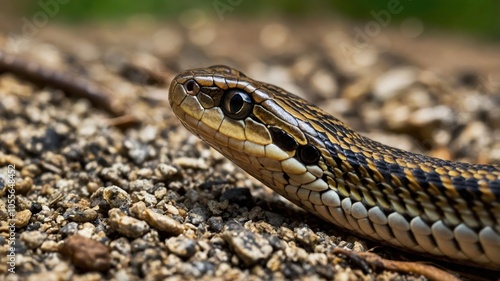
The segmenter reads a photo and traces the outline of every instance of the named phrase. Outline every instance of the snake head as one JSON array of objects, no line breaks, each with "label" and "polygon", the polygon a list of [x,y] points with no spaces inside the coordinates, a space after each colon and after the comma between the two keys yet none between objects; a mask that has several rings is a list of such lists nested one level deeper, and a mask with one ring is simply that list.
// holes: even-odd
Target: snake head
[{"label": "snake head", "polygon": [[[319,190],[328,189],[325,181],[321,150],[327,152],[323,144],[316,137],[318,133],[307,121],[308,108],[305,101],[275,86],[251,79],[241,72],[226,66],[213,66],[208,68],[187,70],[176,76],[170,85],[169,102],[175,114],[186,128],[246,171],[272,188],[279,193],[297,202],[301,200],[296,196],[297,186]],[[286,186],[294,196],[286,196]]]},{"label": "snake head", "polygon": [[238,144],[237,148],[242,149],[246,141],[256,142],[260,145],[266,145],[272,142],[265,124],[255,122],[256,107],[271,96],[259,89],[263,84],[249,78],[241,72],[227,66],[217,65],[206,68],[193,69],[182,72],[175,77],[170,85],[169,102],[174,112],[186,128],[219,150]]}]

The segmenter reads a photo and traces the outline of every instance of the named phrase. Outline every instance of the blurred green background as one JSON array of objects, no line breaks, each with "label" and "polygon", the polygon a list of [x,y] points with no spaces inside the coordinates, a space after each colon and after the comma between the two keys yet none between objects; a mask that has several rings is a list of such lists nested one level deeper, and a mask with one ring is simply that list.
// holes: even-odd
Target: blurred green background
[{"label": "blurred green background", "polygon": [[392,15],[391,24],[397,23],[403,19],[410,17],[415,17],[419,19],[425,24],[426,28],[433,27],[438,29],[471,34],[489,38],[500,39],[500,0],[481,0],[477,1],[467,0],[373,0],[339,1],[315,0],[310,1],[296,0],[276,0],[272,1],[258,0],[191,0],[187,1],[169,0],[148,0],[144,1],[128,0],[42,0],[35,1],[27,0],[18,0],[7,3],[0,3],[0,17],[2,12],[14,11],[19,15],[33,15],[43,7],[55,3],[59,4],[58,11],[53,19],[69,22],[122,20],[137,14],[149,14],[161,20],[178,20],[178,15],[188,10],[197,9],[205,10],[215,18],[220,18],[221,11],[224,18],[233,17],[258,20],[265,18],[340,18],[364,21],[374,20],[371,11],[377,12],[386,9],[388,5],[399,3],[403,8],[400,13]]}]

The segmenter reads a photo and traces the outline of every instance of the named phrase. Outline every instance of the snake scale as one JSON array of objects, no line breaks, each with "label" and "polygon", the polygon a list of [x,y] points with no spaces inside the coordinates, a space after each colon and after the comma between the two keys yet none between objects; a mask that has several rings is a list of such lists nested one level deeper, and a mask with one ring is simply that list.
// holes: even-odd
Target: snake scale
[{"label": "snake scale", "polygon": [[170,85],[169,102],[174,112],[185,127],[251,175],[292,202],[338,227],[364,237],[403,249],[463,264],[492,269],[500,270],[500,167],[495,165],[483,165],[447,161],[413,153],[387,146],[358,134],[341,121],[302,99],[276,86],[253,80],[237,70],[224,66],[215,66],[207,68],[187,70],[177,75]]}]

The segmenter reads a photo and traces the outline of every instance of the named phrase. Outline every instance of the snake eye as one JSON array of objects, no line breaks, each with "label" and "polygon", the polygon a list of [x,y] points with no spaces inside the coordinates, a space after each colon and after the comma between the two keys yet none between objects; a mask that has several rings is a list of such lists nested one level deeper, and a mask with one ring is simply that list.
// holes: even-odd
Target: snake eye
[{"label": "snake eye", "polygon": [[269,127],[269,129],[274,145],[275,144],[282,149],[286,151],[292,151],[297,149],[298,148],[298,144],[296,140],[289,134],[283,130],[277,127],[273,126]]},{"label": "snake eye", "polygon": [[317,163],[320,157],[320,153],[316,147],[310,144],[305,144],[307,145],[301,146],[299,147],[298,152],[298,156],[301,161],[306,165],[309,165]]},{"label": "snake eye", "polygon": [[246,118],[250,114],[252,110],[252,100],[248,94],[240,90],[232,89],[225,92],[222,103],[222,108],[226,115],[231,118],[239,120]]},{"label": "snake eye", "polygon": [[187,94],[192,95],[197,95],[200,89],[200,87],[196,81],[192,80],[188,80],[184,85],[184,87],[186,91]]}]

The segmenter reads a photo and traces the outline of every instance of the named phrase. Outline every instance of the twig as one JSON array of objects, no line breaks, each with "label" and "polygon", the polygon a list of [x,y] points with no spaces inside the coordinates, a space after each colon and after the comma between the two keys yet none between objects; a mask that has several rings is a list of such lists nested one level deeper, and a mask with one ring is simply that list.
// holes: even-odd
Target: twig
[{"label": "twig", "polygon": [[111,94],[107,92],[104,88],[97,85],[88,80],[44,67],[33,62],[27,61],[4,52],[0,50],[0,72],[8,72],[20,77],[40,86],[50,86],[62,90],[69,96],[77,98],[84,98],[90,101],[96,107],[104,110],[114,117],[119,118],[123,116],[127,116],[127,122],[123,123],[115,122],[114,124],[124,128],[123,125],[130,126],[137,124],[141,121],[131,114],[126,112],[125,108],[117,103],[111,101]]},{"label": "twig", "polygon": [[379,269],[402,272],[405,273],[410,273],[423,276],[430,280],[441,281],[460,281],[461,279],[447,272],[432,266],[414,262],[410,262],[394,261],[382,258],[376,254],[368,252],[359,252],[347,250],[340,248],[335,248],[333,252],[336,254],[341,254],[347,256],[350,260],[354,261],[358,264],[360,264],[359,259],[362,259],[366,264],[361,268],[365,271],[365,266],[369,266],[373,269]]}]

